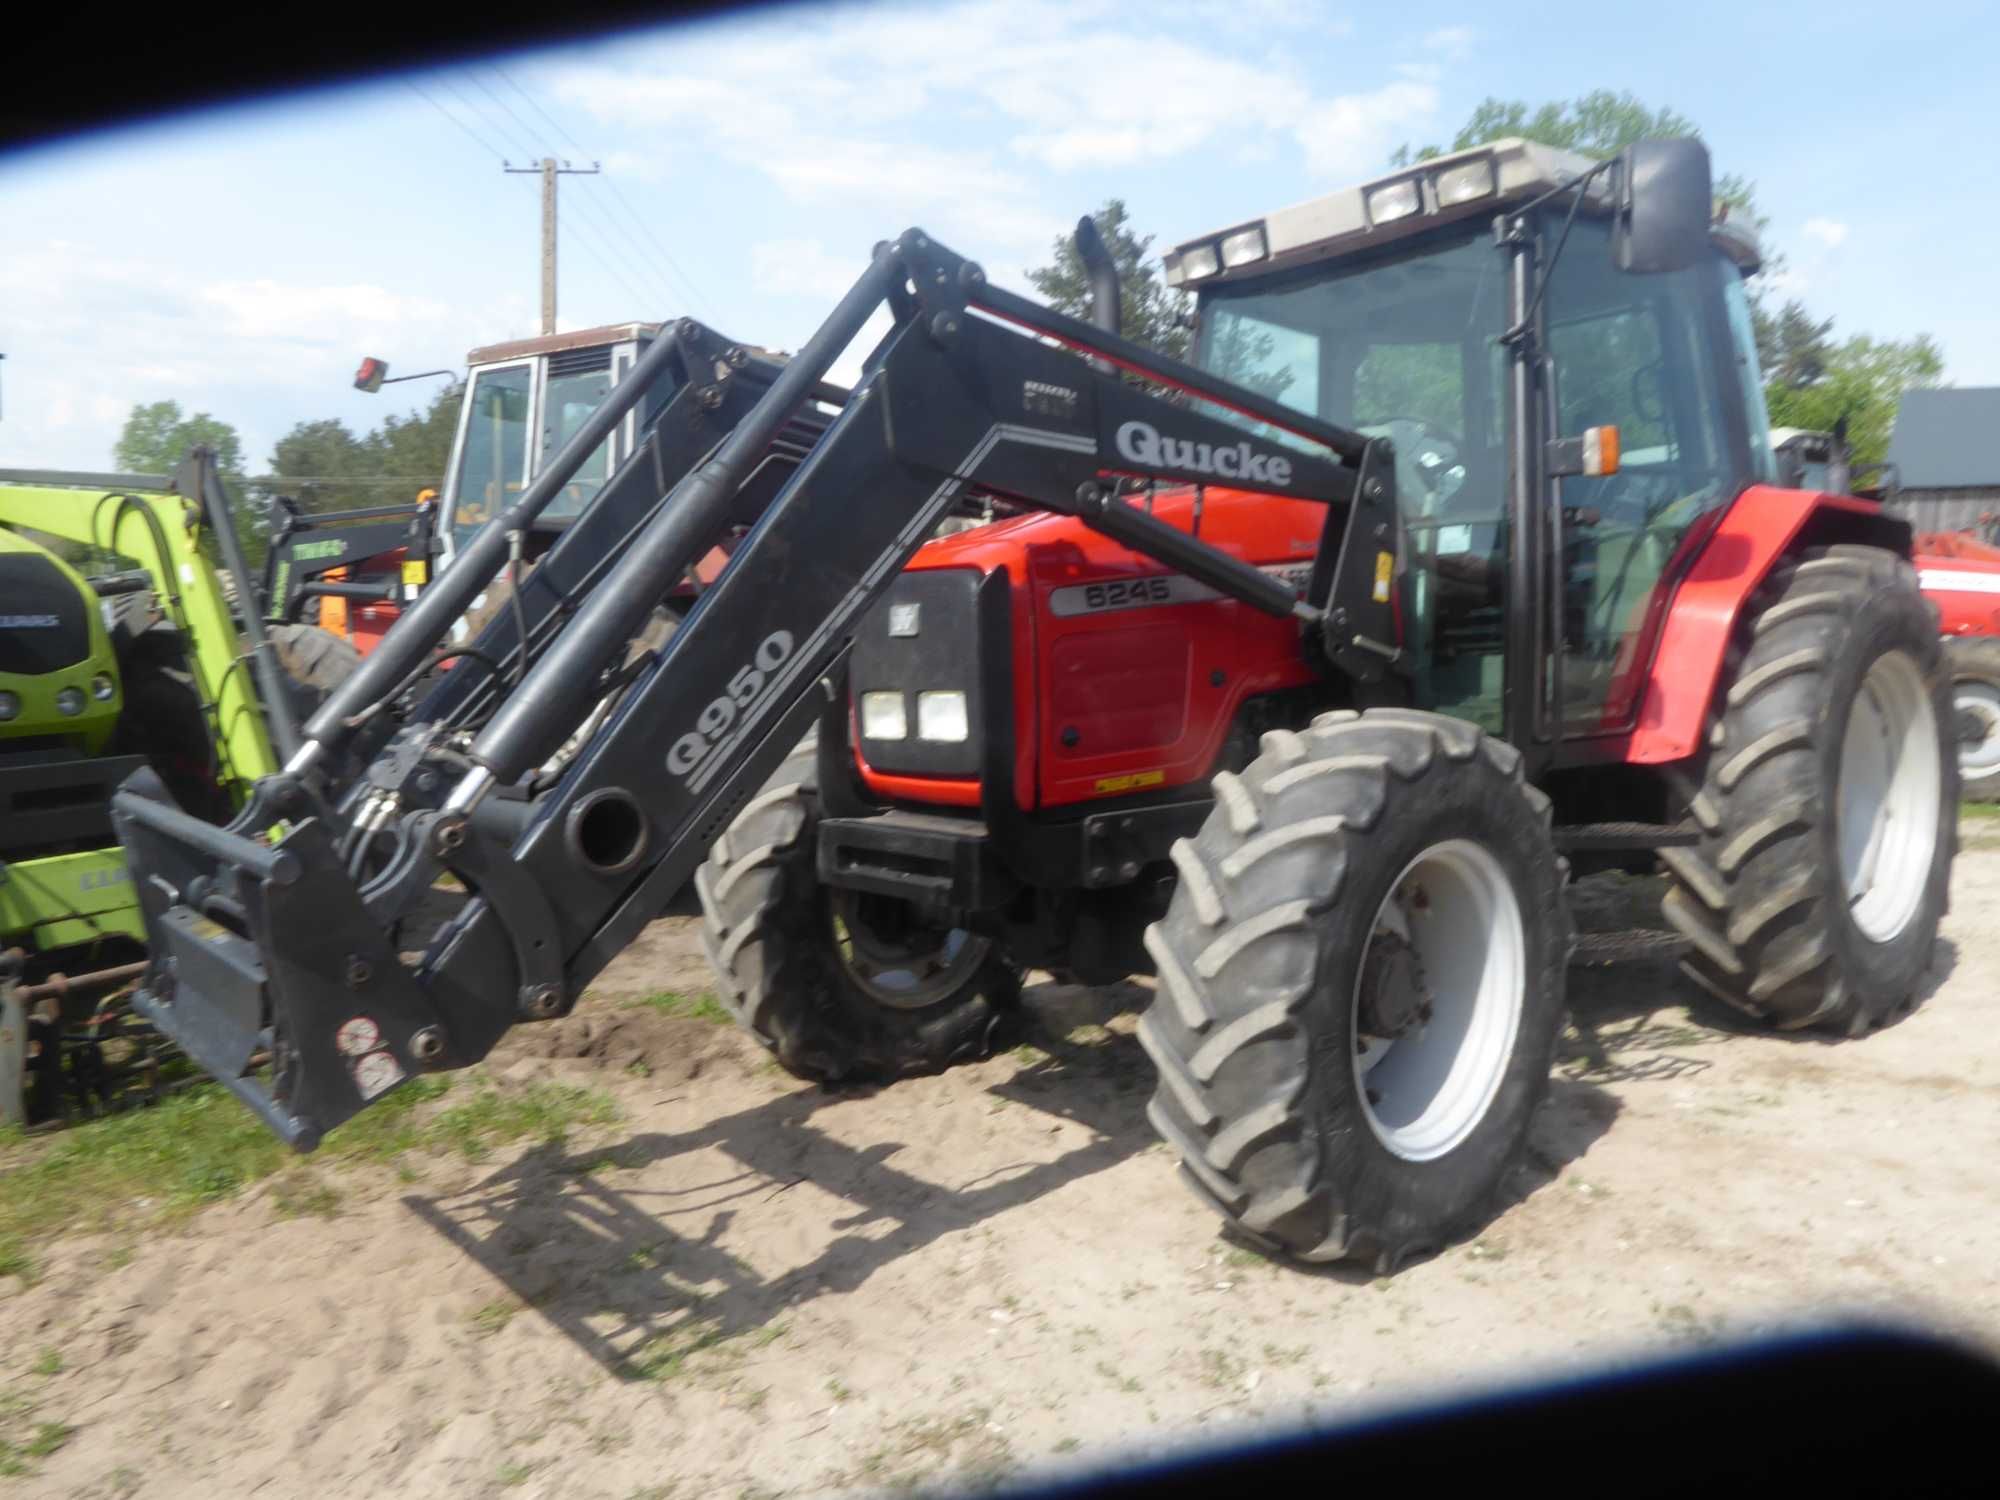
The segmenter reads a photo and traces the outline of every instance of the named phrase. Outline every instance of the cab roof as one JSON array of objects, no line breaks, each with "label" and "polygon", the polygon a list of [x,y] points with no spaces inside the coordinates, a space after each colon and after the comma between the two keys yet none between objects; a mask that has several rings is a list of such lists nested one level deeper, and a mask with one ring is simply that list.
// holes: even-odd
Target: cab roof
[{"label": "cab roof", "polygon": [[[1518,138],[1506,138],[1404,167],[1396,171],[1185,242],[1162,256],[1167,284],[1185,289],[1244,279],[1367,250],[1446,224],[1489,216],[1551,190],[1597,164],[1594,158]],[[1762,263],[1753,227],[1728,218],[1724,209],[1711,230],[1715,242],[1749,275]],[[1608,214],[1612,207],[1610,183],[1601,175],[1585,187],[1585,212]]]}]

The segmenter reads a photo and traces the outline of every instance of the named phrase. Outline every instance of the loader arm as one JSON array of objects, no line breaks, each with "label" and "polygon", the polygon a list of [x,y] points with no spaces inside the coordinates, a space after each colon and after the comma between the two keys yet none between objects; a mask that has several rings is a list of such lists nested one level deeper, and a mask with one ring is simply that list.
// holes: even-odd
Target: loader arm
[{"label": "loader arm", "polygon": [[[116,796],[114,814],[136,869],[155,957],[136,1005],[300,1150],[414,1073],[475,1064],[516,1021],[557,1017],[691,878],[718,833],[758,790],[821,710],[824,692],[865,613],[968,488],[1073,516],[1119,542],[1271,615],[1298,620],[1307,650],[1357,675],[1379,675],[1396,660],[1394,604],[1378,581],[1396,551],[1394,472],[1386,442],[1344,431],[987,284],[979,269],[914,231],[885,246],[819,332],[770,380],[740,380],[726,349],[697,348],[707,331],[685,324],[650,350],[594,417],[608,428],[668,359],[698,368],[606,492],[646,495],[621,527],[586,511],[530,581],[526,658],[513,623],[498,619],[480,645],[483,673],[456,672],[398,726],[354,780],[337,769],[443,634],[517,533],[602,437],[586,425],[508,514],[489,525],[307,725],[305,746],[227,832],[192,823],[142,773]],[[1130,482],[1223,483],[1327,504],[1326,542],[1307,597],[1128,501]],[[662,648],[622,671],[630,641],[688,568],[747,510],[756,523]],[[884,303],[894,320],[838,414],[818,433],[801,418],[827,395],[825,370]],[[413,963],[400,961],[392,932],[447,870],[476,894]],[[590,732],[551,784],[536,774],[581,727]],[[1197,406],[1207,402],[1262,424],[1251,432]],[[1178,403],[1117,373],[1121,369],[1195,400]],[[246,834],[282,820],[290,829],[276,844]],[[777,457],[785,478],[762,498]]]}]

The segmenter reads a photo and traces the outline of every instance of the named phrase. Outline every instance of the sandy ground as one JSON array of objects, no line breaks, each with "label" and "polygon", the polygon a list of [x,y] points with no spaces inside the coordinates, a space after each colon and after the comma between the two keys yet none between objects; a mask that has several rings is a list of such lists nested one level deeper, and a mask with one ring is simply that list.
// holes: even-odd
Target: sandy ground
[{"label": "sandy ground", "polygon": [[[1661,942],[1573,971],[1577,1030],[1507,1207],[1480,1237],[1389,1279],[1278,1267],[1223,1240],[1143,1121],[1150,1076],[1131,1032],[1143,989],[1033,989],[1025,1045],[988,1061],[871,1094],[827,1095],[786,1078],[733,1029],[630,1006],[636,993],[708,984],[686,921],[658,923],[569,1022],[519,1033],[502,1072],[585,1080],[616,1095],[621,1123],[475,1167],[431,1159],[412,1182],[372,1169],[338,1170],[342,1210],[333,1218],[282,1219],[264,1190],[141,1243],[123,1270],[106,1270],[107,1241],[73,1239],[45,1280],[0,1299],[6,1385],[76,1431],[34,1476],[0,1482],[22,1496],[758,1496],[1012,1475],[1221,1435],[1240,1424],[1334,1419],[1372,1403],[1754,1329],[1832,1308],[1886,1310],[2000,1347],[2000,923],[2000,846],[1963,855],[1931,993],[1912,1016],[1860,1043],[1740,1035],[1688,1010]],[[33,1350],[63,1350],[60,1375],[26,1373]]]}]

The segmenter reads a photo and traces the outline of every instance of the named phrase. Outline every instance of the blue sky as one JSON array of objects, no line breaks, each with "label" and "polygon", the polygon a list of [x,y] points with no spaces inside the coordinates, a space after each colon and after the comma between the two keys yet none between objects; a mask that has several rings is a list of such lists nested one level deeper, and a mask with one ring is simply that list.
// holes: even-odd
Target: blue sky
[{"label": "blue sky", "polygon": [[546,151],[606,172],[562,179],[561,327],[695,313],[736,338],[796,349],[881,239],[917,223],[1016,287],[1066,224],[1115,193],[1164,245],[1380,172],[1397,143],[1444,140],[1486,95],[1542,102],[1608,86],[1681,111],[1701,124],[1720,170],[1752,178],[1791,291],[1844,332],[1937,336],[1955,384],[2000,384],[2000,307],[1989,274],[2000,225],[1990,61],[2000,44],[2000,8],[1984,5],[1320,5],[1291,0],[970,3],[804,5],[686,24],[198,116],[0,159],[0,465],[102,467],[130,405],[169,397],[237,424],[254,471],[294,421],[338,416],[358,429],[426,398],[428,383],[365,397],[347,386],[362,353],[389,359],[394,374],[459,364],[469,346],[536,331],[538,227],[537,179],[501,173]]}]

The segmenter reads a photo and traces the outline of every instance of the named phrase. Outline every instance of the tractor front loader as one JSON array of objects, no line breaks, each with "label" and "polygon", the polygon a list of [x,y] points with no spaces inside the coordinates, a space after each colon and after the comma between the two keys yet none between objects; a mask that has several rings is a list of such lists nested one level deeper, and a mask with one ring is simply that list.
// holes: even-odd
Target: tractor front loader
[{"label": "tractor front loader", "polygon": [[[1511,141],[1440,159],[1182,246],[1167,266],[1201,301],[1193,363],[1169,360],[1118,335],[1116,274],[1086,224],[1095,320],[1071,319],[1011,293],[916,229],[885,245],[806,348],[776,370],[691,322],[676,326],[306,723],[301,747],[227,830],[198,823],[144,772],[114,799],[154,948],[137,1006],[300,1150],[417,1073],[475,1064],[513,1024],[565,1015],[602,967],[693,883],[722,990],[742,1021],[797,1075],[832,1081],[936,1068],[983,1048],[1030,966],[1086,980],[1155,975],[1138,1034],[1159,1075],[1149,1114],[1199,1194],[1243,1236],[1310,1261],[1356,1257],[1387,1269],[1482,1222],[1546,1091],[1572,941],[1562,890],[1571,868],[1664,864],[1692,978],[1719,1001],[1772,1025],[1862,1032],[1908,1005],[1930,960],[1954,850],[1948,680],[1902,524],[1861,502],[1776,487],[1741,284],[1755,244],[1713,219],[1706,150],[1681,141],[1643,143],[1602,164]],[[689,373],[637,451],[448,674],[412,690],[485,578],[664,366]],[[750,529],[669,634],[645,636],[661,603],[733,523]],[[829,365],[881,307],[892,320],[851,393],[822,384]],[[427,933],[413,924],[445,871],[470,895]],[[993,501],[1012,518],[938,537],[953,509]]]}]

